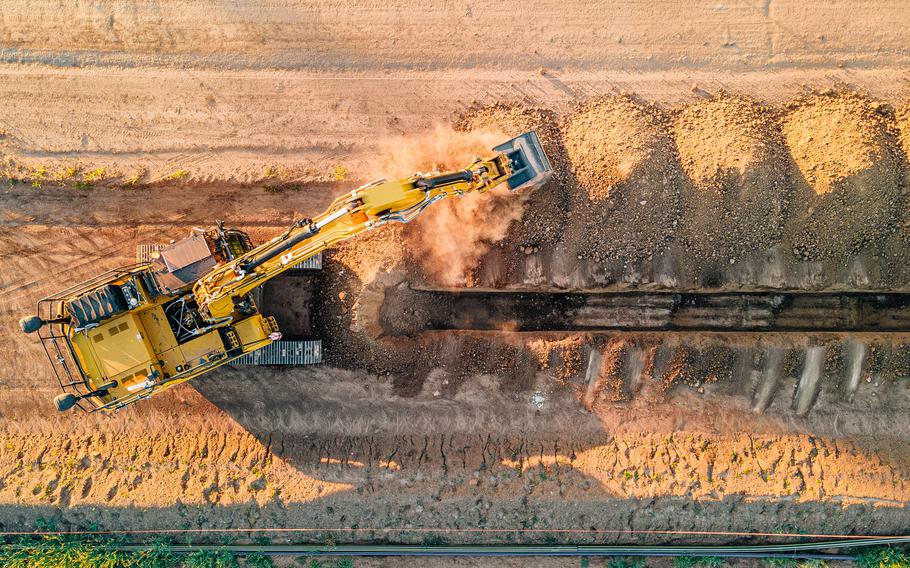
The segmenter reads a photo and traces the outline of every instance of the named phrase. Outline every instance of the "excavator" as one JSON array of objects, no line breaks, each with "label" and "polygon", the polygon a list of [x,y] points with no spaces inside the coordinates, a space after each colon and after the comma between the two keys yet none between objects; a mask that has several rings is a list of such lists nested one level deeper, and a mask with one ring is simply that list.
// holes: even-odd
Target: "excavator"
[{"label": "excavator", "polygon": [[[195,229],[190,236],[159,249],[146,261],[107,272],[37,302],[37,314],[20,319],[21,331],[38,335],[62,391],[53,401],[60,412],[77,407],[85,411],[115,411],[232,362],[281,339],[281,333],[274,317],[261,313],[254,292],[271,279],[340,242],[392,222],[408,223],[434,202],[475,192],[482,193],[504,184],[512,191],[543,186],[551,175],[551,167],[535,132],[527,132],[494,148],[492,156],[477,160],[461,171],[414,175],[397,181],[376,180],[339,197],[319,216],[297,220],[283,233],[257,247],[246,232],[224,227],[220,221],[210,229]],[[438,235],[442,239],[459,237],[455,235]]]}]

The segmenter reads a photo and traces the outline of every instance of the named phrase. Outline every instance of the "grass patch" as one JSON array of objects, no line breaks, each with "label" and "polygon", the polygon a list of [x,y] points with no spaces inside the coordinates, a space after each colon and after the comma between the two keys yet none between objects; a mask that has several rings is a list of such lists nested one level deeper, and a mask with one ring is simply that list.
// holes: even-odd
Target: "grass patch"
[{"label": "grass patch", "polygon": [[341,164],[338,164],[333,167],[332,174],[332,179],[335,181],[343,181],[348,178],[349,173],[348,168]]},{"label": "grass patch", "polygon": [[223,549],[219,550],[200,550],[189,555],[183,564],[188,568],[239,568],[239,563],[234,553],[228,550]]},{"label": "grass patch", "polygon": [[124,180],[124,186],[129,187],[134,187],[140,184],[147,174],[148,173],[146,168],[139,168],[134,171],[132,175]]},{"label": "grass patch", "polygon": [[857,556],[856,563],[862,568],[910,568],[910,555],[900,549],[887,546],[882,547],[876,547],[865,550]]},{"label": "grass patch", "polygon": [[102,167],[85,172],[83,176],[83,180],[90,183],[96,182],[105,179],[107,173],[106,168]]},{"label": "grass patch", "polygon": [[186,179],[189,175],[189,171],[184,169],[180,169],[173,172],[162,178],[165,181],[176,181]]},{"label": "grass patch", "polygon": [[772,568],[795,568],[798,564],[797,560],[790,558],[768,558],[764,560],[765,564]]},{"label": "grass patch", "polygon": [[104,568],[128,568],[141,565],[136,563],[138,559],[131,555],[114,550],[110,545],[87,539],[78,539],[51,536],[35,541],[23,541],[3,546],[0,550],[0,564],[6,568],[87,568],[91,567]]},{"label": "grass patch", "polygon": [[273,568],[274,565],[270,557],[256,553],[246,555],[245,560],[245,566],[252,568]]}]

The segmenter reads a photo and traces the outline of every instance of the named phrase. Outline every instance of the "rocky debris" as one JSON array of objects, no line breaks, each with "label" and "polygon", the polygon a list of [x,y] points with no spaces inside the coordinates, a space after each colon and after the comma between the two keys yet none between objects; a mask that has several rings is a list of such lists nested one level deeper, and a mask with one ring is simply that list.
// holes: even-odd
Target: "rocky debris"
[{"label": "rocky debris", "polygon": [[900,109],[896,114],[896,121],[899,134],[899,139],[904,155],[905,165],[910,159],[910,103]]}]

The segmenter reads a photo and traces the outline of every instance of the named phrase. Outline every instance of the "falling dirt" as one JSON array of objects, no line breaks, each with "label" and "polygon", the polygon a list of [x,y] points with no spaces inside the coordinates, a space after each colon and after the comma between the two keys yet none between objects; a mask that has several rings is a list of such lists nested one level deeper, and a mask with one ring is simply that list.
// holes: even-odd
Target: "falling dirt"
[{"label": "falling dirt", "polygon": [[563,235],[568,207],[568,160],[558,125],[558,119],[553,111],[522,105],[518,103],[508,104],[499,103],[469,109],[456,125],[456,129],[471,132],[490,130],[501,131],[507,136],[516,136],[532,130],[538,134],[546,154],[554,170],[551,181],[544,187],[529,192],[522,221],[513,225],[507,240],[523,248],[557,243]]},{"label": "falling dirt", "polygon": [[794,212],[794,251],[804,257],[825,256],[840,258],[855,252],[861,247],[878,245],[895,229],[903,176],[893,119],[893,111],[886,105],[850,91],[830,91],[807,96],[792,103],[783,123],[783,134],[799,172],[811,191],[807,191],[797,183],[794,196],[800,201]]},{"label": "falling dirt", "polygon": [[698,254],[725,259],[737,259],[752,251],[764,249],[774,244],[780,235],[789,197],[788,163],[782,137],[775,128],[773,111],[755,100],[722,94],[684,107],[675,117],[673,129],[682,167],[689,179],[684,184],[683,238]]},{"label": "falling dirt", "polygon": [[578,197],[575,212],[585,227],[577,229],[583,239],[581,255],[611,258],[643,258],[655,254],[666,244],[674,232],[679,216],[679,169],[675,149],[667,130],[665,117],[657,108],[627,96],[618,96],[598,99],[580,107],[567,117],[563,125],[563,138],[574,176],[584,193]]},{"label": "falling dirt", "polygon": [[465,286],[471,282],[471,274],[478,262],[490,249],[492,245],[504,238],[511,225],[522,217],[526,195],[503,194],[501,188],[494,192],[483,194],[470,194],[456,200],[451,200],[427,212],[413,224],[408,234],[417,247],[415,253],[429,281],[442,286]]},{"label": "falling dirt", "polygon": [[469,131],[460,131],[446,126],[438,125],[426,132],[417,135],[399,136],[392,136],[380,141],[376,160],[371,177],[394,179],[408,177],[416,173],[428,174],[461,169],[470,165],[473,160],[491,153],[493,147],[503,142],[509,136],[497,129],[497,125],[489,124],[487,129],[473,129]]},{"label": "falling dirt", "polygon": [[[473,269],[493,244],[501,240],[514,222],[522,218],[527,193],[511,194],[502,186],[484,194],[470,194],[435,205],[427,210],[403,232],[403,237],[410,246],[410,253],[420,266],[429,281],[444,286],[463,286],[469,283]],[[491,155],[493,147],[505,141],[509,136],[497,130],[497,125],[488,123],[489,129],[455,130],[440,126],[428,133],[418,136],[395,137],[383,142],[376,171],[387,179],[404,178],[418,173],[427,175],[466,168],[476,159]]]}]

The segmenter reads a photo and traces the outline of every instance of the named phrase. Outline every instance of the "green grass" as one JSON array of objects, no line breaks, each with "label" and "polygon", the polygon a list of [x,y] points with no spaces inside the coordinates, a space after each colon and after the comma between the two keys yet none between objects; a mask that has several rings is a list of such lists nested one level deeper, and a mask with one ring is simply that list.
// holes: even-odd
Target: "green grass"
[{"label": "green grass", "polygon": [[6,568],[127,568],[144,565],[136,563],[138,559],[128,554],[113,550],[110,545],[84,539],[73,539],[57,537],[47,537],[37,541],[23,541],[0,547],[0,564]]},{"label": "green grass", "polygon": [[245,560],[245,566],[252,568],[272,568],[274,565],[270,557],[256,553],[246,555]]},{"label": "green grass", "polygon": [[888,546],[871,548],[866,550],[857,556],[856,563],[862,568],[910,568],[910,555],[900,549],[895,548]]},{"label": "green grass", "polygon": [[698,564],[698,559],[694,557],[686,556],[679,556],[674,558],[674,564],[675,568],[692,568]]},{"label": "green grass", "polygon": [[[232,551],[224,549],[198,551],[188,555],[175,554],[167,541],[158,541],[134,553],[122,552],[115,549],[118,542],[114,540],[71,536],[48,536],[29,538],[0,543],[0,565],[4,568],[170,568],[178,566],[189,568],[240,568],[240,564]],[[272,566],[271,560],[263,555],[252,554],[247,557],[245,565],[255,568],[268,568]]]},{"label": "green grass", "polygon": [[201,550],[193,553],[187,556],[184,565],[188,568],[239,568],[239,563],[233,552],[225,549],[219,550]]}]

